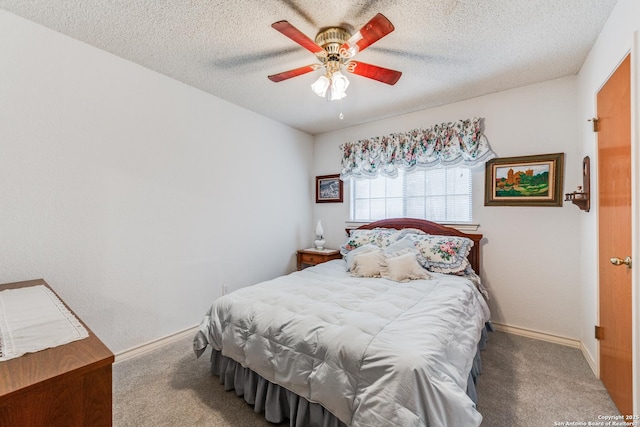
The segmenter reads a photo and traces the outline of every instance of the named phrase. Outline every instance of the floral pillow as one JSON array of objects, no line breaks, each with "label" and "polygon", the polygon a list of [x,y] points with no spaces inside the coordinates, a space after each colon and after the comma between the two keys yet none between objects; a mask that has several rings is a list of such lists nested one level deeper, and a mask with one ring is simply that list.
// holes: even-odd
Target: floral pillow
[{"label": "floral pillow", "polygon": [[382,250],[387,254],[392,254],[410,249],[417,251],[416,245],[413,239],[407,236],[404,236]]},{"label": "floral pillow", "polygon": [[383,228],[377,228],[369,230],[365,229],[359,230],[360,229],[351,230],[349,240],[340,247],[342,256],[344,256],[349,252],[361,246],[368,244],[374,244],[380,248],[384,248],[390,245],[397,240],[400,231],[395,229]]},{"label": "floral pillow", "polygon": [[427,233],[419,229],[411,228],[400,229],[397,238],[399,240],[406,236],[406,235],[413,234],[426,235]]},{"label": "floral pillow", "polygon": [[415,247],[419,251],[418,260],[423,267],[433,272],[444,273],[448,274],[464,272],[469,264],[467,257],[474,244],[472,240],[464,237],[453,236],[423,235],[412,234],[405,237],[401,240],[410,239]]}]

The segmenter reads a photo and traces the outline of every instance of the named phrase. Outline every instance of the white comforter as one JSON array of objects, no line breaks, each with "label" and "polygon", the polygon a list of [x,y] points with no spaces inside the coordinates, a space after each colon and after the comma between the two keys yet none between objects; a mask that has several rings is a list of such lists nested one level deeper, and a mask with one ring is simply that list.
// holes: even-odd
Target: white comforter
[{"label": "white comforter", "polygon": [[349,276],[343,260],[336,260],[232,292],[216,300],[199,328],[209,345],[270,381],[278,384],[313,402],[319,403],[351,427],[412,426],[479,426],[482,419],[473,402],[465,393],[468,377],[484,323],[489,320],[489,310],[483,298],[471,281],[461,277],[432,273],[433,279],[399,283],[383,279],[359,278]]}]

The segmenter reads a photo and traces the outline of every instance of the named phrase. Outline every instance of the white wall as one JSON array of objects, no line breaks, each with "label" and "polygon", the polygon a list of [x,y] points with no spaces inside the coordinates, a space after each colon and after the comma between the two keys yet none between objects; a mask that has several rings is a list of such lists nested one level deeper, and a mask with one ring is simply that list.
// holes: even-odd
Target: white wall
[{"label": "white wall", "polygon": [[312,218],[312,137],[149,70],[0,10],[0,283],[44,278],[115,353],[193,326],[200,321],[211,301],[220,294],[223,281],[237,288],[294,270],[296,249],[308,245]]},{"label": "white wall", "polygon": [[[484,234],[483,255],[483,277],[493,296],[490,305],[494,322],[574,339],[580,338],[580,280],[580,236],[579,219],[586,214],[570,203],[560,207],[484,207],[484,168],[473,173],[474,211],[474,222],[481,224],[478,232]],[[340,172],[341,154],[338,145],[343,142],[477,116],[484,118],[485,135],[494,151],[501,157],[518,156],[560,152],[565,152],[565,192],[572,191],[582,183],[581,172],[582,159],[580,155],[576,125],[576,77],[567,77],[534,85],[476,98],[461,102],[316,136],[314,153],[315,173],[320,175]],[[337,248],[345,239],[345,221],[349,219],[349,186],[345,185],[345,204],[315,204],[314,220],[322,219],[328,246]]]},{"label": "white wall", "polygon": [[[633,142],[632,146],[633,168],[633,243],[632,258],[637,259],[640,252],[638,233],[640,229],[640,189],[638,185],[638,171],[640,167],[640,157],[638,127],[640,120],[640,102],[638,96],[640,77],[638,62],[640,51],[637,40],[640,29],[640,2],[636,0],[619,0],[611,15],[578,75],[578,124],[581,156],[589,155],[592,159],[592,188],[597,190],[597,135],[591,131],[585,120],[596,116],[596,94],[627,54],[632,53],[632,118]],[[598,276],[597,247],[598,243],[597,212],[597,198],[593,202],[594,212],[581,218],[580,230],[583,237],[581,264],[583,289],[581,304],[581,337],[588,353],[598,364],[598,346],[593,334],[593,328],[598,322]],[[633,277],[634,315],[634,349],[640,348],[640,294],[639,289],[640,273],[636,267]],[[640,357],[637,351],[634,357],[634,409],[636,414],[640,412]]]}]

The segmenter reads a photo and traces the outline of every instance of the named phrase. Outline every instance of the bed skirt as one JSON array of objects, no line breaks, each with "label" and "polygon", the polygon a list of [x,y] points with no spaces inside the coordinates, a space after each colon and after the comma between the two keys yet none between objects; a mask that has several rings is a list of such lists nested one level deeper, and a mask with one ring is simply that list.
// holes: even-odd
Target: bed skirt
[{"label": "bed skirt", "polygon": [[[288,418],[290,427],[348,427],[341,421],[318,403],[313,403],[276,384],[268,381],[253,371],[224,356],[218,351],[212,349],[211,360],[211,372],[220,377],[220,382],[227,391],[234,390],[237,396],[243,397],[246,402],[253,406],[256,413],[264,412],[264,416],[267,421],[278,424],[285,422]],[[482,369],[480,351],[485,348],[488,337],[488,332],[494,330],[491,323],[487,322],[481,336],[468,379],[466,393],[477,405],[476,383]]]}]

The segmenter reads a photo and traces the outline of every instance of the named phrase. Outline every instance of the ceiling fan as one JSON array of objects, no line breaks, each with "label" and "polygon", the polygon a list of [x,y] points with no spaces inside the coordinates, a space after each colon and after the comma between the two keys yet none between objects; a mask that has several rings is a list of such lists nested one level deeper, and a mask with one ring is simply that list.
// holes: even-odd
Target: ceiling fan
[{"label": "ceiling fan", "polygon": [[391,85],[395,84],[401,76],[401,72],[358,61],[352,59],[355,55],[388,34],[394,31],[394,25],[383,15],[378,13],[356,33],[352,35],[342,27],[330,27],[319,32],[314,41],[285,20],[274,23],[272,27],[314,54],[320,62],[268,76],[271,81],[278,82],[302,75],[323,68],[327,72],[322,76],[312,85],[312,90],[320,96],[324,97],[327,91],[330,91],[329,99],[333,100],[340,99],[346,95],[346,89],[349,83],[345,76],[341,72],[343,66],[347,72],[365,77]]}]

